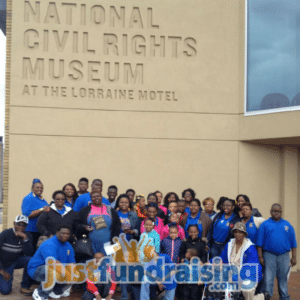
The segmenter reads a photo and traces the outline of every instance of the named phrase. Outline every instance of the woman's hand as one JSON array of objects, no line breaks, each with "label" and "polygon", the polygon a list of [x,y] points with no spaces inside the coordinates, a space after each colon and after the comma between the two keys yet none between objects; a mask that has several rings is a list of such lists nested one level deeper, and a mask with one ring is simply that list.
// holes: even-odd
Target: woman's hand
[{"label": "woman's hand", "polygon": [[45,206],[43,211],[45,212],[49,212],[50,211],[50,207],[49,206]]}]

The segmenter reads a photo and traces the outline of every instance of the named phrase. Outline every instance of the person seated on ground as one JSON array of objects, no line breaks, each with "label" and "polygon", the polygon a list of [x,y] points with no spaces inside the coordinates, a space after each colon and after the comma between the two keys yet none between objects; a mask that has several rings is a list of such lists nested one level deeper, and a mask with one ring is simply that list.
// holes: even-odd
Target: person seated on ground
[{"label": "person seated on ground", "polygon": [[1,232],[0,237],[0,293],[4,295],[8,295],[12,290],[13,274],[15,269],[19,269],[24,268],[20,291],[23,295],[30,296],[32,293],[30,289],[32,282],[27,272],[27,266],[30,259],[34,252],[32,244],[32,238],[29,232],[25,232],[26,227],[29,221],[27,217],[23,215],[18,215],[15,220],[13,228],[7,229]]},{"label": "person seated on ground", "polygon": [[135,204],[133,209],[136,213],[141,221],[145,220],[147,217],[147,213],[146,202],[144,197],[145,196],[141,194],[136,196],[136,204]]},{"label": "person seated on ground", "polygon": [[111,207],[115,209],[116,203],[116,198],[118,193],[118,189],[115,185],[111,185],[111,187],[110,185],[107,192],[108,198],[109,203],[110,201]]},{"label": "person seated on ground", "polygon": [[48,297],[54,298],[67,297],[70,295],[71,285],[66,284],[62,284],[56,283],[53,288],[45,290],[42,284],[46,279],[46,259],[52,257],[56,263],[66,264],[75,263],[75,258],[74,251],[72,245],[68,241],[70,237],[71,233],[71,229],[65,225],[61,225],[57,230],[56,235],[42,243],[34,255],[31,259],[28,264],[27,270],[30,277],[36,281],[41,282],[38,288],[34,290],[32,296],[34,300],[48,299]]},{"label": "person seated on ground", "polygon": [[233,227],[232,231],[234,238],[229,241],[226,245],[221,255],[220,256],[222,260],[223,264],[235,265],[239,271],[239,273],[232,276],[233,281],[237,282],[238,276],[244,264],[253,264],[257,265],[257,272],[252,272],[248,278],[242,282],[241,287],[242,292],[245,299],[249,300],[253,300],[254,298],[256,287],[258,283],[262,278],[262,267],[260,263],[257,251],[255,246],[250,239],[246,238],[248,234],[246,228],[245,224],[238,222]]},{"label": "person seated on ground", "polygon": [[79,189],[77,193],[79,197],[80,196],[84,194],[88,193],[88,182],[89,182],[87,178],[84,177],[80,179],[78,185],[78,187]]},{"label": "person seated on ground", "polygon": [[[76,202],[73,208],[74,211],[78,212],[84,207],[88,206],[92,201],[90,194],[91,193],[86,193],[77,198]],[[103,183],[101,179],[94,179],[91,185],[91,190],[100,189],[102,193],[102,191]],[[103,204],[111,206],[110,205],[110,203],[107,198],[106,198],[102,196],[102,200]]]},{"label": "person seated on ground", "polygon": [[[116,283],[112,281],[110,281],[106,283],[95,283],[88,279],[86,279],[86,290],[82,296],[82,300],[94,300],[92,299],[100,300],[105,298],[107,300],[111,300],[113,295],[114,295],[116,287]],[[96,258],[96,262],[98,265],[100,261],[104,255],[103,253],[95,253],[94,258],[95,260]],[[99,270],[101,273],[101,268],[105,267],[107,271],[111,276],[113,280],[115,276],[113,276],[111,267],[109,266],[101,266],[100,265]]]},{"label": "person seated on ground", "polygon": [[[237,215],[241,218],[243,217],[242,212],[242,208],[243,204],[248,203],[250,203],[250,200],[248,196],[247,195],[239,194],[236,198],[236,204],[235,211],[236,215]],[[262,217],[261,213],[259,212],[257,208],[252,208],[252,215],[256,217]]]},{"label": "person seated on ground", "polygon": [[37,227],[42,236],[51,237],[56,234],[58,228],[62,225],[66,225],[72,229],[70,241],[73,242],[73,233],[77,232],[74,226],[74,222],[76,218],[76,212],[69,207],[65,205],[66,196],[63,191],[55,191],[52,196],[54,203],[50,205],[50,212],[43,212],[39,217],[37,223]]}]

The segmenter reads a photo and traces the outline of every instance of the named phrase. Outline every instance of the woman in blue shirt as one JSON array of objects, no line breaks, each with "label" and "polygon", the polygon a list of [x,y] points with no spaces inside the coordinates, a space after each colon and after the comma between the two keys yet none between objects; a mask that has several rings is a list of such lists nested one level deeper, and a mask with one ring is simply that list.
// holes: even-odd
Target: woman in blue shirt
[{"label": "woman in blue shirt", "polygon": [[252,207],[251,203],[245,202],[247,203],[244,203],[241,209],[243,218],[242,216],[241,222],[246,225],[246,227],[248,235],[248,239],[250,239],[252,243],[256,245],[257,235],[258,237],[258,231],[260,226],[265,220],[264,218],[260,217],[254,217],[252,214]]},{"label": "woman in blue shirt", "polygon": [[71,183],[65,184],[62,190],[66,195],[66,200],[64,205],[68,207],[73,208],[74,205],[76,200],[78,197],[78,195],[75,186]]},{"label": "woman in blue shirt", "polygon": [[208,241],[208,246],[210,250],[210,254],[211,258],[218,256],[222,253],[226,244],[233,236],[231,230],[236,222],[240,221],[238,217],[234,212],[235,205],[235,201],[227,198],[224,201],[222,205],[222,210],[217,214],[212,223],[209,229],[209,232],[207,237]]},{"label": "woman in blue shirt", "polygon": [[31,233],[33,240],[32,244],[34,249],[36,249],[37,242],[41,234],[39,232],[36,225],[39,215],[44,211],[48,213],[50,209],[46,200],[42,196],[43,190],[43,186],[42,182],[38,179],[34,179],[32,186],[32,192],[25,196],[22,202],[21,210],[23,215],[27,216],[29,218],[29,222],[27,226],[26,231]]}]

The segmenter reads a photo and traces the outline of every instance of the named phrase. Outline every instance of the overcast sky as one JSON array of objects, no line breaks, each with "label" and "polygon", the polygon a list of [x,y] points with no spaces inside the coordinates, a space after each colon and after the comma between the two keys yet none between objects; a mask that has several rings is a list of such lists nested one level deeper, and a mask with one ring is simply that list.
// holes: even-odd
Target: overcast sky
[{"label": "overcast sky", "polygon": [[255,110],[259,106],[262,99],[266,94],[273,93],[281,93],[287,96],[291,102],[295,95],[300,92],[299,84],[300,72],[300,0],[251,0],[249,6],[248,39],[248,106],[251,110]]},{"label": "overcast sky", "polygon": [[6,45],[6,40],[4,35],[0,29],[0,136],[4,136],[4,122],[5,110],[5,63],[6,57],[5,53]]}]

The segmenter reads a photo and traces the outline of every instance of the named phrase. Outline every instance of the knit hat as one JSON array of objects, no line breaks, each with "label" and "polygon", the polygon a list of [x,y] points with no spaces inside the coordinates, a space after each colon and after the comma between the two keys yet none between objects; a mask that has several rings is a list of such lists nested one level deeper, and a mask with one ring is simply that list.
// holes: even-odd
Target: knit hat
[{"label": "knit hat", "polygon": [[27,222],[29,222],[27,217],[23,215],[19,215],[15,218],[15,222],[17,223],[19,222],[23,222],[27,224],[29,223]]},{"label": "knit hat", "polygon": [[248,235],[245,224],[242,223],[242,222],[239,222],[235,223],[235,224],[232,230],[233,233],[235,230],[238,230],[245,233],[247,237],[247,235]]}]

